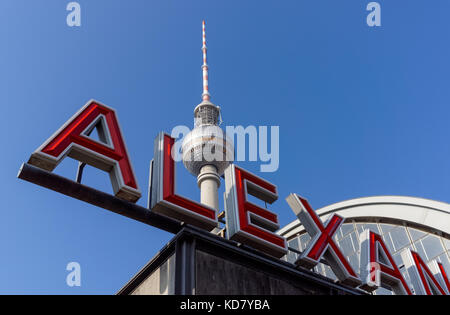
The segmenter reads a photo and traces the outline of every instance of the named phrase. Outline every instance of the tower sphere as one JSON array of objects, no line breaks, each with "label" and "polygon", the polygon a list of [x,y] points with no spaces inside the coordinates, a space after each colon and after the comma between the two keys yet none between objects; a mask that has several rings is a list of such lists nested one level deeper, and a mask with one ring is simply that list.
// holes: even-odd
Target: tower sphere
[{"label": "tower sphere", "polygon": [[231,140],[227,138],[224,131],[217,125],[204,124],[196,127],[187,135],[185,137],[182,144],[182,151],[183,163],[187,170],[193,175],[198,176],[202,167],[206,165],[214,165],[219,176],[223,175],[224,171],[226,168],[234,158],[234,148]]}]

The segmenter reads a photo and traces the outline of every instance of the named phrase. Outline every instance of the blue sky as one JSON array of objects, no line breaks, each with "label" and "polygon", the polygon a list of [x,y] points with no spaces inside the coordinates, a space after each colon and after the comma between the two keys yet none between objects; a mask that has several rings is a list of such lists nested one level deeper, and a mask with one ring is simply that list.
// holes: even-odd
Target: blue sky
[{"label": "blue sky", "polygon": [[[381,1],[381,28],[369,28],[366,23],[368,0],[240,1],[158,1],[78,0],[82,10],[81,27],[67,27],[66,22],[68,0],[3,0],[0,4],[0,105],[0,134],[3,152],[0,157],[1,176],[0,193],[2,204],[0,215],[0,293],[114,294],[170,239],[170,234],[15,178],[19,167],[35,149],[92,97],[116,109],[141,189],[146,191],[149,161],[153,154],[153,140],[159,131],[170,132],[175,125],[193,125],[193,109],[201,100],[201,20],[206,19],[212,101],[221,106],[225,125],[280,125],[280,167],[276,173],[258,173],[260,162],[245,162],[238,164],[278,185],[280,198],[271,208],[278,213],[282,226],[296,219],[284,199],[292,191],[307,197],[314,208],[355,197],[379,195],[408,195],[450,202],[449,84],[450,54],[448,15],[450,4],[447,0],[421,1]],[[180,193],[199,200],[199,193],[195,179],[179,165],[178,185]],[[107,174],[87,166],[83,183],[112,192]],[[81,263],[82,287],[67,287],[65,266],[72,261]],[[54,171],[70,178],[75,177],[77,163],[67,159]],[[137,203],[146,205],[146,194]]]}]

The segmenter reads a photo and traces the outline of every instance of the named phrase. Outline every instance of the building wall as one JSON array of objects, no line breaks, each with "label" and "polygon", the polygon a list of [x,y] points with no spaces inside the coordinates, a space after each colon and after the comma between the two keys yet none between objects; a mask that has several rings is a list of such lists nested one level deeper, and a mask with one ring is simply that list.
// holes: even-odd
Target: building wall
[{"label": "building wall", "polygon": [[206,295],[210,294],[215,295],[227,294],[232,295],[300,295],[323,294],[328,294],[329,291],[309,283],[291,283],[285,279],[280,279],[274,276],[256,269],[221,258],[201,251],[197,251],[196,256],[197,263],[196,266],[196,294],[202,295]]},{"label": "building wall", "polygon": [[198,229],[186,226],[148,263],[118,292],[119,295],[166,294],[189,295],[334,295],[364,295],[366,292],[337,283],[309,270],[295,268],[292,264],[263,253],[244,245]]},{"label": "building wall", "polygon": [[175,255],[171,255],[159,268],[156,269],[144,280],[132,291],[131,295],[173,295],[175,287]]}]

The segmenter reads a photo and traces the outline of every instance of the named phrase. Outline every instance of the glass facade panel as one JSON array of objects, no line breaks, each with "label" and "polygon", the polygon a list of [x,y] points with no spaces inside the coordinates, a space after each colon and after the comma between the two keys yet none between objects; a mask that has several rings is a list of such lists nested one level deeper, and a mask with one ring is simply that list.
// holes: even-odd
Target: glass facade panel
[{"label": "glass facade panel", "polygon": [[431,259],[443,253],[444,251],[443,245],[439,237],[430,234],[421,240],[426,252],[429,259]]},{"label": "glass facade panel", "polygon": [[352,242],[351,235],[348,235],[343,238],[343,239],[339,241],[339,245],[341,250],[343,254],[347,257],[355,253],[355,249]]},{"label": "glass facade panel", "polygon": [[288,242],[288,246],[297,250],[300,250],[299,243],[299,239],[300,238],[296,237],[295,238]]},{"label": "glass facade panel", "polygon": [[356,253],[359,253],[360,249],[360,243],[359,238],[356,232],[357,231],[353,231],[350,235],[354,249]]},{"label": "glass facade panel", "polygon": [[428,261],[429,259],[422,244],[420,240],[416,242],[415,241],[414,246],[415,248],[417,253],[421,256],[422,259]]},{"label": "glass facade panel", "polygon": [[418,240],[422,238],[428,234],[428,233],[412,228],[408,228],[408,230],[413,241],[413,242]]},{"label": "glass facade panel", "polygon": [[410,240],[406,231],[406,227],[397,227],[393,229],[389,232],[392,241],[393,243],[395,253],[396,252],[400,250],[406,246],[410,244]]},{"label": "glass facade panel", "polygon": [[399,267],[403,265],[404,265],[403,261],[401,257],[401,251],[395,254],[392,254],[392,258],[393,258],[397,266]]},{"label": "glass facade panel", "polygon": [[369,223],[361,224],[363,223],[358,223],[356,224],[357,228],[358,234],[362,233],[363,231],[368,229],[369,230],[374,232],[378,234],[380,234],[380,232],[377,224],[375,223]]},{"label": "glass facade panel", "polygon": [[304,251],[309,243],[309,242],[311,238],[308,233],[304,233],[299,236],[301,248],[301,251]]},{"label": "glass facade panel", "polygon": [[393,253],[395,252],[395,250],[392,239],[391,238],[390,233],[386,233],[388,234],[384,234],[382,237],[385,243],[385,244],[390,252]]},{"label": "glass facade panel", "polygon": [[349,262],[354,271],[359,274],[359,254],[357,253],[352,255],[348,258],[348,260]]},{"label": "glass facade panel", "polygon": [[450,240],[448,239],[443,239],[444,243],[445,246],[448,251],[450,251]]},{"label": "glass facade panel", "polygon": [[342,239],[343,235],[342,234],[342,225],[335,233],[333,237],[333,239],[336,241],[340,241],[338,240]]},{"label": "glass facade panel", "polygon": [[350,233],[354,231],[354,228],[353,223],[346,223],[341,226],[341,231],[343,236],[345,236]]},{"label": "glass facade panel", "polygon": [[[298,237],[295,237],[295,238],[291,240],[288,242],[288,246],[293,248],[295,249],[299,249],[299,241]],[[296,253],[292,251],[288,251],[287,257],[287,261],[293,263],[295,262],[297,258],[297,254]]]},{"label": "glass facade panel", "polygon": [[395,225],[387,224],[379,224],[381,231],[382,234],[386,234],[390,232],[392,229],[396,227]]},{"label": "glass facade panel", "polygon": [[409,288],[412,290],[413,290],[411,282],[411,280],[407,271],[406,271],[404,266],[401,266],[399,269],[404,279],[407,283]]}]

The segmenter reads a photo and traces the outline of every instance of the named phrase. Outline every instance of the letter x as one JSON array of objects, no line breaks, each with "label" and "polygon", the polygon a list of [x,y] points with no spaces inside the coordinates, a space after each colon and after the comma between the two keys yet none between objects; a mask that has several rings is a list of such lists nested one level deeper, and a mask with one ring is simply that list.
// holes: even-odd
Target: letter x
[{"label": "letter x", "polygon": [[314,267],[320,262],[323,257],[331,268],[338,279],[342,282],[355,287],[362,283],[339,248],[334,241],[333,236],[345,220],[340,216],[335,213],[324,225],[313,209],[312,209],[307,200],[295,194],[291,194],[287,199],[289,204],[311,237],[310,242],[305,250],[299,257],[295,263],[300,266],[310,269]]}]

